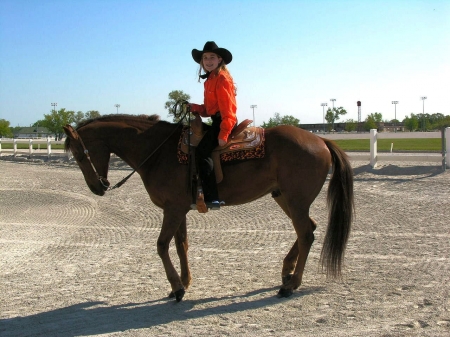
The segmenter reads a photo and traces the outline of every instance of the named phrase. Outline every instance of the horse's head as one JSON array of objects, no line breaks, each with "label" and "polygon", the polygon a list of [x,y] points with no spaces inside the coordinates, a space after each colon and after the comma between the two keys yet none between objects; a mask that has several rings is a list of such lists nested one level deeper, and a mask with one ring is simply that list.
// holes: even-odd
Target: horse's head
[{"label": "horse's head", "polygon": [[64,130],[67,136],[65,143],[65,147],[66,151],[70,150],[79,166],[84,176],[86,182],[91,191],[95,194],[100,196],[104,195],[110,184],[107,179],[110,155],[110,151],[106,145],[96,134],[96,129],[85,126],[76,130],[71,125],[65,125]]}]

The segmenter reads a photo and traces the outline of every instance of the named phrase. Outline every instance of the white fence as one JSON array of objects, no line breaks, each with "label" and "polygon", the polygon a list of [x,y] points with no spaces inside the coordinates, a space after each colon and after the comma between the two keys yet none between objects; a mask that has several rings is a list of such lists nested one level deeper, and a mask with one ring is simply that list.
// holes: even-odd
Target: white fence
[{"label": "white fence", "polygon": [[[0,139],[0,156],[7,154],[11,154],[15,157],[18,155],[28,155],[30,157],[34,155],[45,155],[49,158],[52,156],[69,156],[70,153],[65,154],[64,150],[52,150],[52,144],[58,144],[63,145],[65,141],[55,141],[48,138],[46,139]],[[5,143],[13,144],[13,149],[2,149],[2,144],[7,144]],[[28,149],[18,149],[18,144],[28,144]],[[40,145],[46,145],[46,150],[40,150]],[[34,144],[38,144],[38,149],[33,149]]]},{"label": "white fence", "polygon": [[[442,162],[443,169],[450,168],[450,161],[447,152],[450,147],[450,129],[448,126],[441,135],[442,140],[444,149],[441,155],[442,156],[426,154],[421,154],[417,156],[419,160],[424,161],[437,161]],[[377,150],[377,146],[378,134],[376,129],[370,129],[370,164],[373,168],[377,166],[378,160],[388,159],[385,157],[393,158],[392,156],[386,155],[382,156],[378,155]],[[396,156],[398,160],[409,160],[404,158],[410,156]]]},{"label": "white fence", "polygon": [[[386,154],[378,155],[377,150],[377,142],[378,138],[384,138],[391,137],[395,134],[378,134],[376,129],[370,130],[370,135],[364,135],[364,138],[370,137],[370,155],[357,155],[349,153],[350,158],[369,159],[371,167],[376,167],[378,160],[411,161],[419,161],[442,162],[443,168],[450,168],[450,159],[447,152],[450,147],[450,128],[444,129],[444,140],[445,148],[442,155],[436,154],[423,153],[414,155],[398,155]],[[46,154],[49,159],[52,156],[71,156],[70,152],[66,153],[62,150],[57,150],[52,152],[52,144],[64,144],[64,141],[56,141],[49,139],[0,139],[0,157],[4,154],[13,154],[13,156],[28,154],[30,158],[34,155],[43,155],[44,153],[39,149],[40,144],[47,144]],[[397,133],[402,138],[415,138],[413,136],[419,136],[429,138],[438,138],[438,133],[424,133],[403,133],[400,135]],[[342,139],[349,138],[354,139],[361,138],[361,135],[352,134],[345,137],[344,133],[334,135],[326,135],[325,138],[334,139]],[[13,143],[13,149],[5,150],[2,149],[2,143]],[[17,144],[22,143],[28,144],[28,150],[18,149]],[[33,144],[38,144],[38,149],[33,149]]]}]

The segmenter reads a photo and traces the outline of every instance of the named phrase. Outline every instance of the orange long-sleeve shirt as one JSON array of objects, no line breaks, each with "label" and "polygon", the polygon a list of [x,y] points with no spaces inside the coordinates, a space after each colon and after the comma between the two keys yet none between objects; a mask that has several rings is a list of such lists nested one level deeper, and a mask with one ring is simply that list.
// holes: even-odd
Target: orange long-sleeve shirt
[{"label": "orange long-sleeve shirt", "polygon": [[216,72],[212,72],[204,83],[204,104],[199,106],[199,110],[198,113],[203,117],[209,117],[219,112],[221,116],[222,120],[220,127],[220,132],[218,138],[227,141],[230,134],[237,121],[236,114],[237,108],[235,94],[235,88],[231,77],[226,71],[221,71],[217,74]]}]

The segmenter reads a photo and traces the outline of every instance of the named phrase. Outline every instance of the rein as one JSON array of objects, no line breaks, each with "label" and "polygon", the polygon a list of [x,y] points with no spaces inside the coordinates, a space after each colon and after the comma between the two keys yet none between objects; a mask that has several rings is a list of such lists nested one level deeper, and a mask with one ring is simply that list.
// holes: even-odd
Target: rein
[{"label": "rein", "polygon": [[[140,168],[166,143],[173,134],[177,131],[178,127],[177,127],[161,142],[159,146],[148,155],[131,173],[113,186],[111,187],[107,179],[101,176],[96,169],[90,157],[89,152],[86,147],[81,137],[78,132],[74,128],[74,131],[78,136],[80,142],[83,148],[85,154],[97,178],[105,189],[105,191],[109,191],[120,187]],[[173,109],[175,117],[180,117],[179,121],[176,125],[178,126],[182,124],[183,119],[189,116],[190,111],[189,102],[185,101],[177,101],[175,104]],[[176,111],[179,104],[183,111],[177,114]],[[188,118],[189,122],[191,120]],[[105,182],[109,184],[104,184]]]}]

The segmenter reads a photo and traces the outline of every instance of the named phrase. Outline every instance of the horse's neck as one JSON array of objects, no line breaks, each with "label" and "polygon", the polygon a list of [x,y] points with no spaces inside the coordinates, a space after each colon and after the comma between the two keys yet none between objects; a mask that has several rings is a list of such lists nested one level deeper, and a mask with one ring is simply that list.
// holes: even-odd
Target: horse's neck
[{"label": "horse's neck", "polygon": [[175,124],[172,129],[169,124],[161,125],[155,124],[151,126],[143,125],[128,125],[124,127],[111,127],[104,133],[103,140],[108,146],[111,152],[119,157],[132,167],[135,168],[141,164],[152,152],[162,145],[165,140],[174,132]]}]

